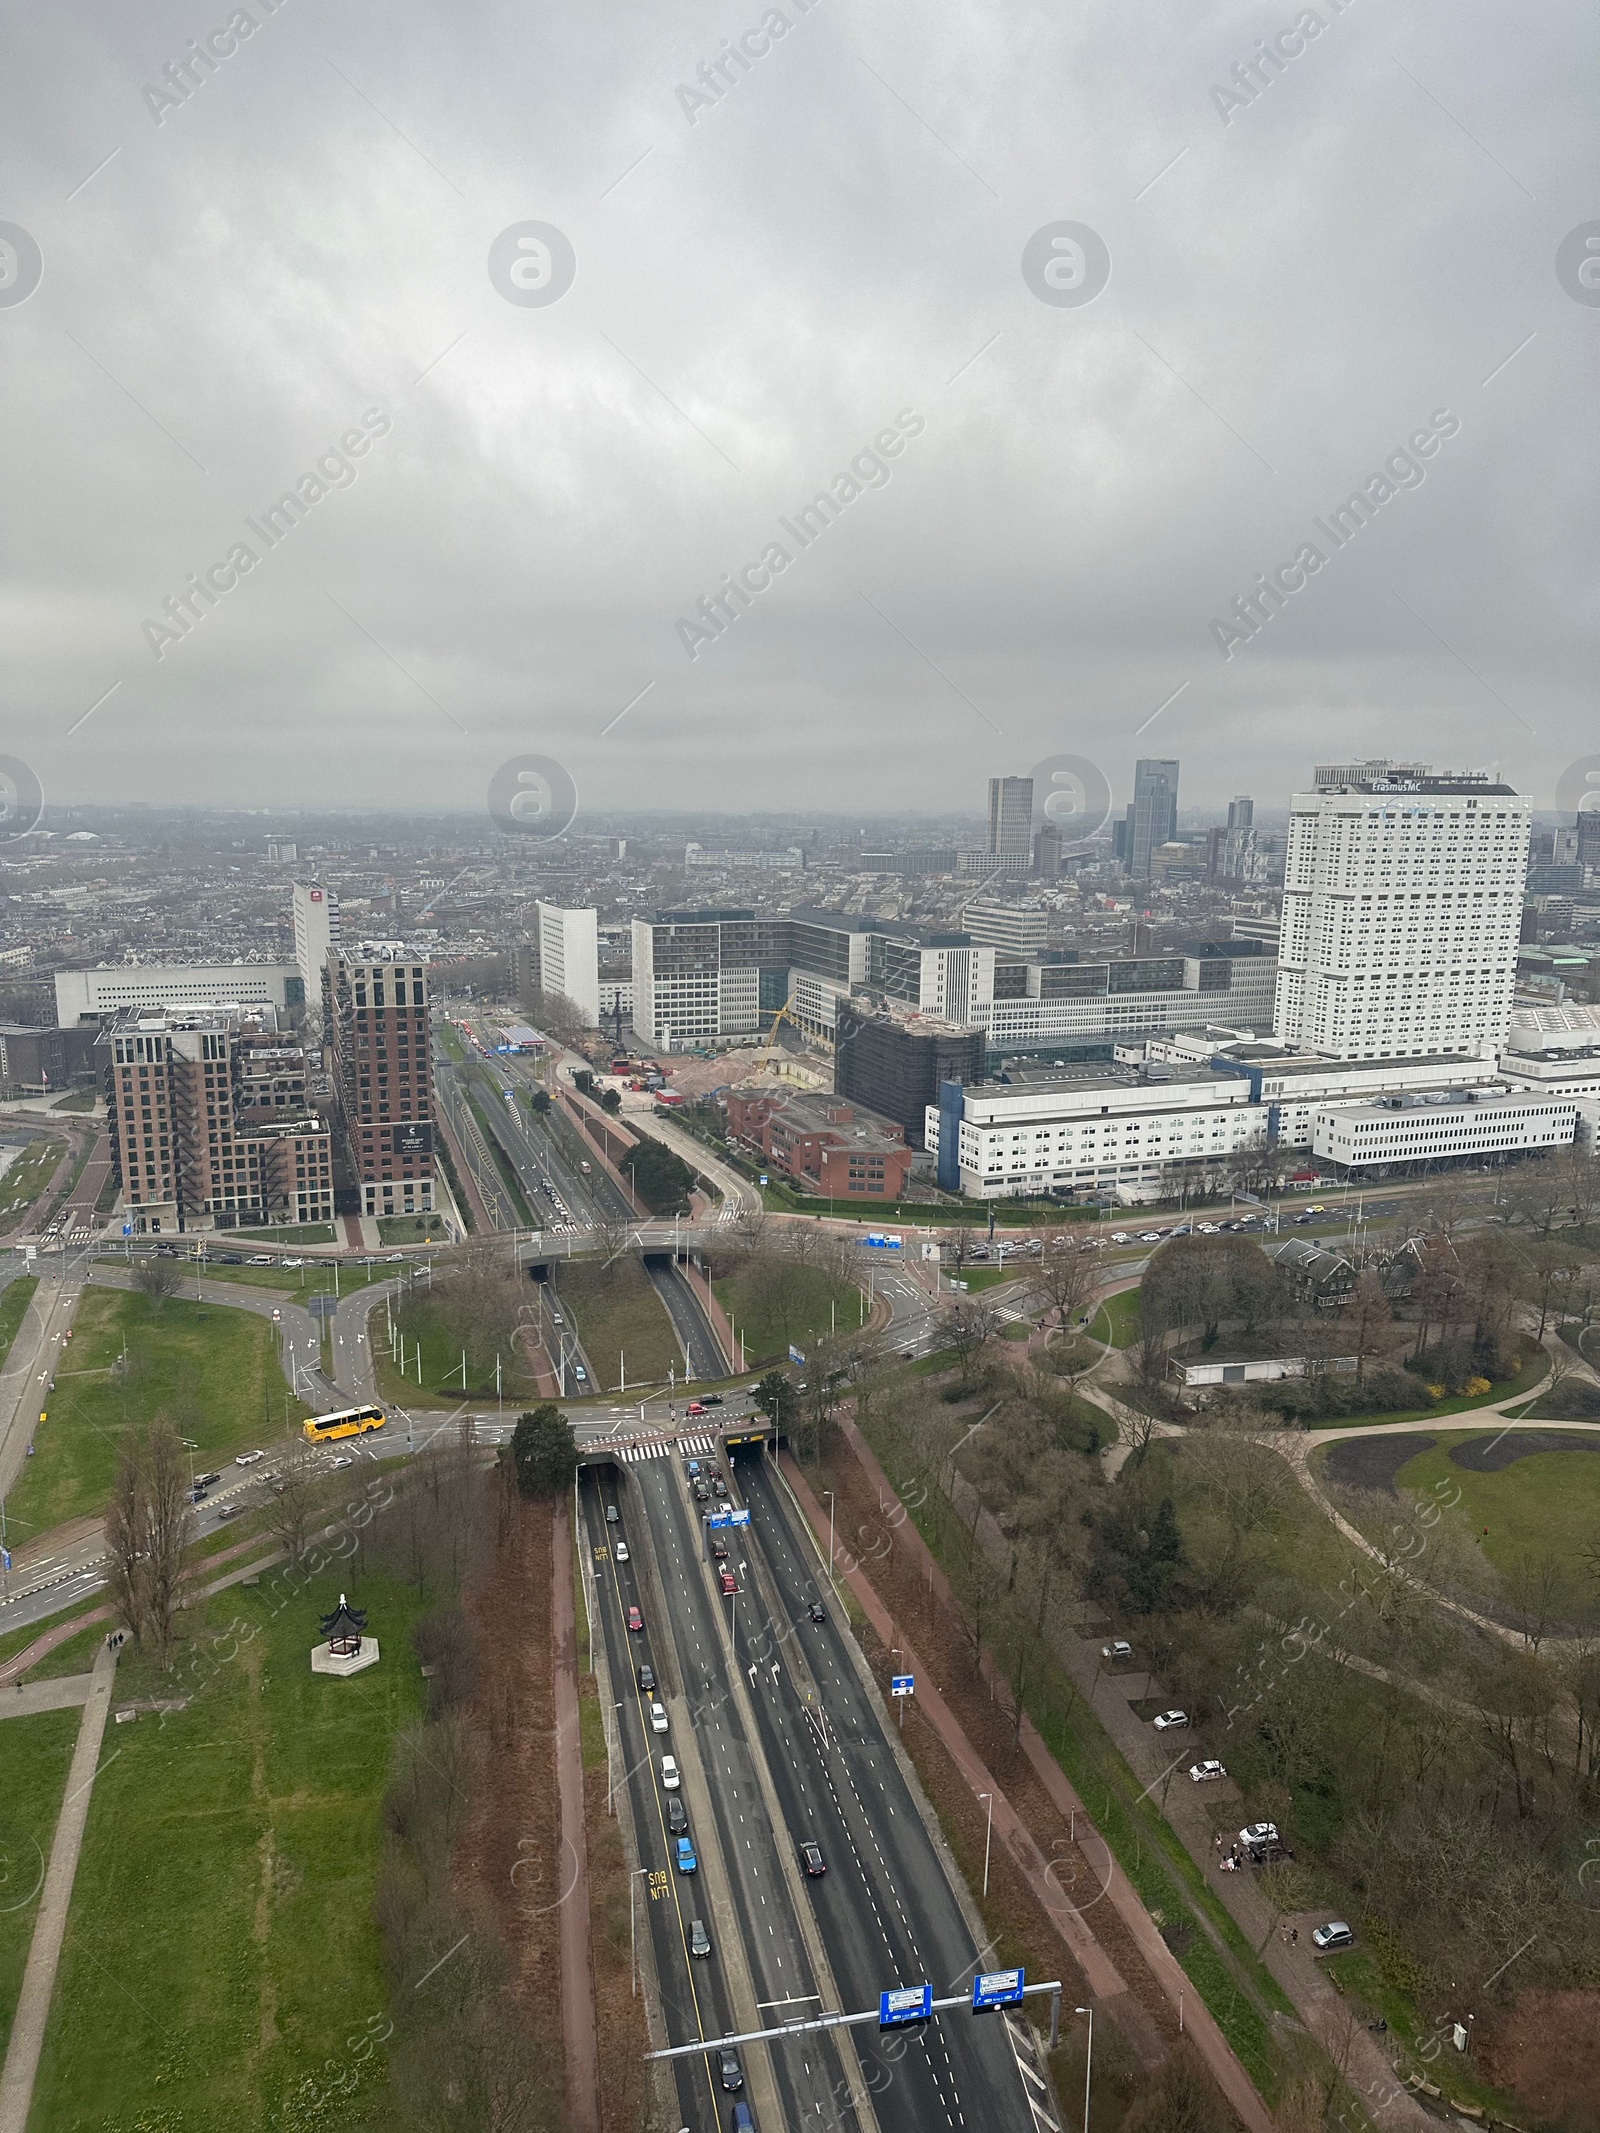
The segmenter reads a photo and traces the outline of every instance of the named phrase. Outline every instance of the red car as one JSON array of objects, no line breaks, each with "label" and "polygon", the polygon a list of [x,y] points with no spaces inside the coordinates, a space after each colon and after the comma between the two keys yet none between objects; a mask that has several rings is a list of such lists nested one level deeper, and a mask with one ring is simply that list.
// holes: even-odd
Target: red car
[{"label": "red car", "polygon": [[641,1632],[644,1626],[642,1614],[638,1606],[630,1606],[627,1611],[627,1626],[630,1632]]},{"label": "red car", "polygon": [[734,1574],[725,1569],[720,1574],[720,1583],[723,1596],[733,1596],[737,1594],[738,1588]]},{"label": "red car", "polygon": [[708,1411],[699,1400],[689,1402],[687,1410],[688,1416],[702,1416]]}]

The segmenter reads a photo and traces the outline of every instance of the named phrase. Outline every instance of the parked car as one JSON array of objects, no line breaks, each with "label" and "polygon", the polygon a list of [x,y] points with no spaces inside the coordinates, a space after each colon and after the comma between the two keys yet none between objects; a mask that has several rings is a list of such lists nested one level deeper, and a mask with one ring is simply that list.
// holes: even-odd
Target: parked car
[{"label": "parked car", "polygon": [[627,1608],[627,1627],[630,1632],[642,1632],[644,1625],[641,1610],[635,1605]]},{"label": "parked car", "polygon": [[677,1870],[683,1874],[692,1874],[698,1871],[698,1862],[692,1839],[686,1835],[676,1840],[676,1860]]},{"label": "parked car", "polygon": [[648,1692],[655,1690],[658,1681],[652,1665],[645,1663],[637,1667],[637,1680],[639,1688],[643,1691]]},{"label": "parked car", "polygon": [[1113,1664],[1129,1662],[1133,1657],[1132,1645],[1124,1640],[1114,1640],[1102,1648],[1102,1660]]},{"label": "parked car", "polygon": [[737,2093],[743,2089],[744,2077],[737,2053],[730,2049],[723,2049],[718,2056],[718,2079],[723,2090],[729,2093]]},{"label": "parked car", "polygon": [[824,1859],[820,1848],[815,1842],[803,1842],[798,1849],[802,1866],[808,1877],[818,1878],[825,1874],[826,1870]]},{"label": "parked car", "polygon": [[1193,1782],[1200,1783],[1225,1779],[1227,1775],[1224,1765],[1217,1759],[1205,1759],[1190,1766],[1188,1774]]},{"label": "parked car", "polygon": [[658,1701],[652,1701],[649,1707],[650,1720],[653,1732],[664,1735],[669,1729],[669,1720],[664,1706]]},{"label": "parked car", "polygon": [[1188,1714],[1180,1709],[1173,1709],[1158,1715],[1153,1722],[1158,1731],[1185,1729],[1191,1724]]},{"label": "parked car", "polygon": [[669,1754],[663,1754],[660,1759],[660,1775],[663,1790],[670,1792],[679,1790],[681,1785],[681,1775],[675,1757]]},{"label": "parked car", "polygon": [[688,1939],[689,1951],[691,1958],[708,1959],[712,1953],[710,1937],[704,1922],[697,1918],[690,1920]]},{"label": "parked car", "polygon": [[1354,1942],[1354,1935],[1350,1926],[1342,1920],[1333,1920],[1314,1930],[1311,1935],[1312,1944],[1320,1954],[1350,1948]]}]

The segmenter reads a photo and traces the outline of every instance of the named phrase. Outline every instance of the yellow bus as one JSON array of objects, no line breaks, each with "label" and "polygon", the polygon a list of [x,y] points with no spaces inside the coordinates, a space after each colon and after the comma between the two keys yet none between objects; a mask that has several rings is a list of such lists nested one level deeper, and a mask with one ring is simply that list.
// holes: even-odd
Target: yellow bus
[{"label": "yellow bus", "polygon": [[303,1435],[308,1442],[317,1443],[338,1440],[383,1427],[386,1415],[380,1406],[372,1405],[333,1411],[307,1419],[303,1424]]}]

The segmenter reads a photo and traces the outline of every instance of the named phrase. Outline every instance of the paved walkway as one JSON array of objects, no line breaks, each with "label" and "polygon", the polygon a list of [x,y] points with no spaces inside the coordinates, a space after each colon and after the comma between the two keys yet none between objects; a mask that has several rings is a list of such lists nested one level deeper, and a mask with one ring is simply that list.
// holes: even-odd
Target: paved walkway
[{"label": "paved walkway", "polygon": [[88,1700],[93,1678],[90,1673],[73,1676],[62,1676],[25,1684],[19,1682],[0,1698],[0,1720],[52,1710],[82,1706]]},{"label": "paved walkway", "polygon": [[[567,2125],[576,2133],[599,2133],[598,2047],[589,1944],[590,1913],[576,1645],[573,1549],[570,1500],[562,1499],[554,1516],[552,1634],[554,1650],[553,1687],[557,1773],[563,1865],[559,1926],[562,2025],[566,2072]],[[568,1866],[573,1874],[570,1888],[565,1881]]]},{"label": "paved walkway", "polygon": [[53,1843],[0,2084],[0,2133],[26,2133],[27,2125],[86,1822],[113,1691],[117,1658],[109,1643],[102,1643],[97,1655]]}]

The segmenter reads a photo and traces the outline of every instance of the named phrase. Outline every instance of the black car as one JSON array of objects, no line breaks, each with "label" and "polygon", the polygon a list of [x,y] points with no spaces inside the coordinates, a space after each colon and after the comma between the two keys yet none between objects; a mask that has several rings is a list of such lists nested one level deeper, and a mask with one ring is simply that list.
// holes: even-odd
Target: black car
[{"label": "black car", "polygon": [[243,1255],[236,1253],[222,1253],[213,1255],[220,1264],[233,1265],[242,1265],[244,1261]]},{"label": "black car", "polygon": [[800,1859],[805,1873],[812,1878],[818,1878],[825,1874],[826,1868],[820,1847],[813,1842],[804,1842],[799,1847]]},{"label": "black car", "polygon": [[637,1669],[637,1679],[639,1688],[643,1691],[654,1691],[657,1685],[657,1680],[653,1666],[648,1663],[643,1663]]},{"label": "black car", "polygon": [[722,2089],[729,2093],[739,2093],[744,2087],[744,2077],[737,2053],[730,2049],[725,2049],[718,2054],[718,2077]]},{"label": "black car", "polygon": [[696,1502],[703,1503],[708,1502],[710,1495],[709,1484],[697,1478],[692,1484],[692,1492]]},{"label": "black car", "polygon": [[189,1502],[197,1505],[207,1499],[208,1492],[204,1485],[198,1484],[189,1491]]},{"label": "black car", "polygon": [[813,1601],[809,1606],[808,1611],[809,1619],[814,1623],[821,1623],[827,1621],[825,1606],[819,1601]]},{"label": "black car", "polygon": [[722,1475],[713,1476],[711,1484],[713,1492],[719,1499],[726,1498],[728,1494],[728,1486]]},{"label": "black car", "polygon": [[719,1536],[713,1536],[710,1545],[710,1553],[713,1561],[723,1561],[728,1558],[729,1550],[727,1542]]},{"label": "black car", "polygon": [[608,1524],[615,1524],[620,1523],[620,1509],[614,1504],[607,1504],[605,1508],[605,1519]]},{"label": "black car", "polygon": [[724,1405],[724,1396],[713,1393],[708,1393],[701,1396],[701,1405],[709,1407]]},{"label": "black car", "polygon": [[687,1834],[688,1829],[688,1819],[686,1809],[682,1800],[677,1794],[667,1796],[667,1815],[669,1830],[675,1835]]}]

